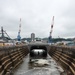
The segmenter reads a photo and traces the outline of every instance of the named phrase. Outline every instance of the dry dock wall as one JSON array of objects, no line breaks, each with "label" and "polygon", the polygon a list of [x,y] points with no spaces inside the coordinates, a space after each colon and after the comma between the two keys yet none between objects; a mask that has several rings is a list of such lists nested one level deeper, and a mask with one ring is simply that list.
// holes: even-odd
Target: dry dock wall
[{"label": "dry dock wall", "polygon": [[29,50],[28,52],[28,47],[26,46],[14,46],[12,47],[0,47],[0,75],[11,75],[12,72],[14,68],[16,68],[21,62],[22,64],[23,58],[28,54]]},{"label": "dry dock wall", "polygon": [[68,47],[54,46],[50,46],[49,55],[54,58],[57,62],[58,63],[59,63],[68,74],[69,75],[75,75],[75,48]]}]

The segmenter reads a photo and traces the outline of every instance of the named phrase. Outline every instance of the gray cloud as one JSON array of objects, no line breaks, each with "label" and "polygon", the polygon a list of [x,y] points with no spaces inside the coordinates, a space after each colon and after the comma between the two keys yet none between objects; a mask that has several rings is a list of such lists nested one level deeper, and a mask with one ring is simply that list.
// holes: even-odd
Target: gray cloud
[{"label": "gray cloud", "polygon": [[30,37],[30,35],[33,31],[35,33],[36,37],[48,37],[49,35],[49,33],[51,29],[50,29],[52,18],[52,16],[55,16],[54,26],[52,35],[54,36],[52,37],[59,37],[57,36],[64,37],[74,37],[75,29],[74,30],[75,26],[75,20],[74,22],[75,16],[75,9],[74,11],[75,7],[75,1],[73,0],[0,0],[0,27],[3,26],[4,28],[10,36],[10,37],[15,38],[16,38],[18,34],[19,24],[19,20],[20,16],[22,18],[22,22],[21,25],[22,23],[21,32],[21,37]]}]

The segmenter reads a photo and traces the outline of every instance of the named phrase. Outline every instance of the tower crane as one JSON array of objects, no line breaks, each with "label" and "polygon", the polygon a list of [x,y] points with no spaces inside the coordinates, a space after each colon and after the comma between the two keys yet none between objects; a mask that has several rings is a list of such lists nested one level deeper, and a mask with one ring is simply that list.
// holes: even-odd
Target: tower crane
[{"label": "tower crane", "polygon": [[54,16],[53,16],[51,25],[51,29],[48,42],[51,43],[52,43],[52,34],[53,30],[54,20]]},{"label": "tower crane", "polygon": [[21,41],[21,38],[20,34],[21,30],[21,19],[20,17],[20,22],[18,34],[17,39],[19,41]]}]

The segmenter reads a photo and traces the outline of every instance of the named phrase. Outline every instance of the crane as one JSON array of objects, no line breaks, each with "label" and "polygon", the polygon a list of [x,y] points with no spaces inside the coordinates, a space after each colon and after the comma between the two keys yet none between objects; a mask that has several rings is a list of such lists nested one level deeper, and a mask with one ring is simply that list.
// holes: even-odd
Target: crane
[{"label": "crane", "polygon": [[52,34],[53,30],[54,20],[54,16],[53,16],[51,25],[51,29],[48,41],[48,43],[52,43]]},{"label": "crane", "polygon": [[17,39],[19,41],[21,41],[21,38],[20,34],[21,30],[21,19],[20,17],[20,22],[18,34]]},{"label": "crane", "polygon": [[1,32],[0,33],[1,37],[0,38],[5,41],[11,40],[10,36],[9,36],[5,30],[4,31],[3,27],[1,27]]}]

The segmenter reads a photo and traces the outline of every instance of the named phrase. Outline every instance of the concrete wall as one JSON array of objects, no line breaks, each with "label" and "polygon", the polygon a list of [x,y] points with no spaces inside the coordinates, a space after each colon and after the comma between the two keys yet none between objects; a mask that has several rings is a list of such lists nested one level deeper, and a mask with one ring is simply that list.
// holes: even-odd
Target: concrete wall
[{"label": "concrete wall", "polygon": [[0,75],[11,75],[11,74],[15,67],[16,68],[18,65],[19,67],[19,64],[23,62],[23,58],[27,55],[29,51],[28,52],[28,47],[26,46],[15,46],[11,47],[1,47],[0,50]]},{"label": "concrete wall", "polygon": [[59,63],[68,74],[69,75],[75,75],[75,48],[66,47],[56,46],[50,46],[49,55],[55,59],[57,63]]}]

